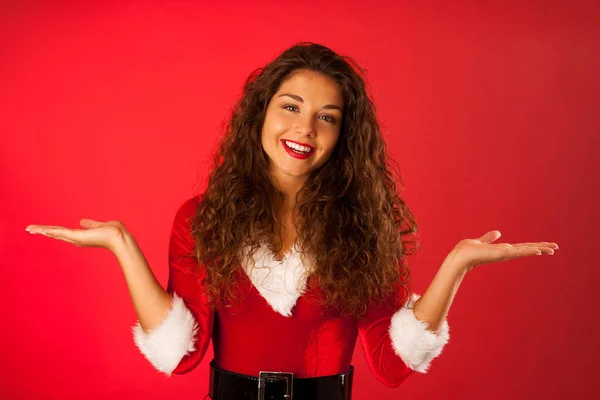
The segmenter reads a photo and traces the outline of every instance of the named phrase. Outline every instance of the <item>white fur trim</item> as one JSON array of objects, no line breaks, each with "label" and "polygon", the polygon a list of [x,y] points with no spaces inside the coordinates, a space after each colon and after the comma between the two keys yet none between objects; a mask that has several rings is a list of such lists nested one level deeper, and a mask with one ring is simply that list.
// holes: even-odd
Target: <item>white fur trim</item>
[{"label": "white fur trim", "polygon": [[293,244],[289,252],[285,254],[283,260],[277,260],[274,253],[265,245],[258,249],[251,260],[246,256],[247,252],[244,253],[243,262],[243,268],[250,279],[261,295],[275,311],[287,317],[291,317],[293,308],[306,287],[306,269],[301,260],[295,244]]},{"label": "white fur trim", "polygon": [[441,354],[442,350],[449,340],[449,325],[445,319],[438,335],[429,329],[426,322],[418,320],[415,316],[413,310],[405,308],[406,306],[412,307],[416,301],[421,297],[416,294],[412,294],[411,299],[408,300],[404,307],[399,310],[392,316],[389,332],[392,341],[392,345],[396,353],[405,363],[410,368],[418,372],[426,373],[432,360]]},{"label": "white fur trim", "polygon": [[195,338],[198,328],[196,320],[181,298],[175,293],[173,293],[172,309],[168,313],[160,324],[148,332],[144,332],[139,322],[132,328],[135,343],[142,353],[156,369],[169,375],[177,366],[185,355],[196,350],[194,344]]}]

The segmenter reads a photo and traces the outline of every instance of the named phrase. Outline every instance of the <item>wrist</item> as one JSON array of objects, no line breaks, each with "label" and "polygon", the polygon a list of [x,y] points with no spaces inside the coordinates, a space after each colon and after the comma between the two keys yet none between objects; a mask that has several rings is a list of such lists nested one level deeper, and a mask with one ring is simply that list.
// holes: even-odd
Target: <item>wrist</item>
[{"label": "wrist", "polygon": [[133,244],[136,244],[135,238],[124,228],[118,230],[118,232],[109,243],[108,247],[111,252],[113,252],[117,258],[129,250]]},{"label": "wrist", "polygon": [[469,267],[468,263],[464,262],[460,256],[458,251],[452,250],[448,255],[444,261],[441,268],[442,268],[452,275],[457,279],[462,279],[471,268]]}]

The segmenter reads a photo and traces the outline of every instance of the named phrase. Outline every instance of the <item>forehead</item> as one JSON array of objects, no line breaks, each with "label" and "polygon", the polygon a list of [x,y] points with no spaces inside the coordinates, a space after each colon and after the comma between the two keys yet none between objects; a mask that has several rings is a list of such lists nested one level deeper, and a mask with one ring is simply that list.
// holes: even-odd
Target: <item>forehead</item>
[{"label": "forehead", "polygon": [[292,93],[301,96],[305,102],[310,102],[326,104],[335,104],[343,107],[343,96],[340,87],[334,79],[326,75],[313,71],[302,70],[292,74],[290,77],[283,82],[276,95],[283,93]]}]

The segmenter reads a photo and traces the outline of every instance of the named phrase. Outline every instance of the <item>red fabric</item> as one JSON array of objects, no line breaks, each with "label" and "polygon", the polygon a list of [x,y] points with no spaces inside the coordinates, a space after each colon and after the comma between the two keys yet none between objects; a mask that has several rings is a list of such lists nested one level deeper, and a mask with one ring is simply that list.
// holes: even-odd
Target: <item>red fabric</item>
[{"label": "red fabric", "polygon": [[190,232],[191,220],[199,203],[199,197],[194,197],[183,204],[177,212],[173,225],[169,250],[169,272],[168,293],[176,292],[184,301],[195,317],[199,325],[195,352],[185,356],[173,373],[182,374],[190,371],[201,361],[212,337],[216,364],[222,368],[234,372],[256,376],[261,370],[284,371],[292,372],[298,377],[324,376],[346,372],[350,367],[356,340],[359,337],[369,365],[375,376],[384,384],[391,387],[399,386],[412,372],[394,352],[388,332],[392,315],[402,306],[394,295],[383,305],[369,307],[367,314],[359,319],[349,316],[342,316],[334,309],[320,306],[310,299],[319,295],[318,286],[309,284],[306,293],[298,299],[292,317],[286,317],[274,311],[260,294],[240,266],[239,282],[243,295],[241,300],[231,306],[210,310],[200,287],[202,276],[190,254],[194,248],[194,241]]}]

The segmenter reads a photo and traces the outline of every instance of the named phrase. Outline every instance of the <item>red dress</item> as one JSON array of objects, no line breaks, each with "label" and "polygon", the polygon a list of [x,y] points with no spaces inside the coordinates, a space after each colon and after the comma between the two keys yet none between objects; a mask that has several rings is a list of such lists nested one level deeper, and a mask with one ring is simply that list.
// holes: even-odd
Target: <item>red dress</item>
[{"label": "red dress", "polygon": [[[357,336],[360,341],[369,366],[374,375],[386,386],[397,387],[414,371],[426,372],[431,360],[439,355],[449,338],[448,323],[444,322],[439,334],[429,331],[426,323],[416,319],[411,309],[405,308],[396,295],[380,306],[370,306],[364,317],[342,316],[332,307],[325,308],[308,299],[319,287],[307,285],[298,296],[285,299],[277,293],[260,292],[251,278],[240,265],[239,284],[243,294],[242,300],[229,307],[222,307],[214,310],[209,307],[200,287],[201,275],[191,254],[195,244],[190,232],[190,224],[200,200],[195,197],[183,204],[176,213],[169,245],[169,278],[167,290],[174,297],[172,309],[160,325],[148,332],[143,332],[138,322],[134,328],[134,339],[141,351],[156,368],[168,374],[183,374],[195,368],[203,358],[212,338],[215,361],[220,368],[238,373],[257,376],[261,370],[293,372],[295,377],[316,377],[343,373],[349,370]],[[274,302],[281,300],[291,305],[288,309]],[[412,304],[419,297],[413,294],[408,302]]]}]

